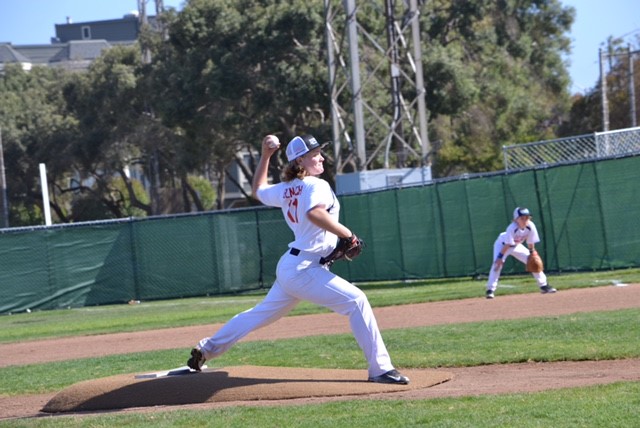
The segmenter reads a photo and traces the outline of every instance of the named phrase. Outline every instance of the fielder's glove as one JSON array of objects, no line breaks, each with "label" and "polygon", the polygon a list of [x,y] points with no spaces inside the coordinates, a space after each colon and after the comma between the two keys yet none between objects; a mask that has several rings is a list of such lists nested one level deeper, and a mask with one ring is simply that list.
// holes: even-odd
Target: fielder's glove
[{"label": "fielder's glove", "polygon": [[320,260],[320,264],[326,264],[330,266],[336,261],[343,259],[350,261],[359,256],[361,253],[365,245],[363,240],[359,239],[356,235],[352,234],[350,238],[339,238],[336,246],[332,252],[328,256],[324,257]]},{"label": "fielder's glove", "polygon": [[543,271],[544,267],[543,262],[537,251],[533,250],[528,257],[527,261],[526,270],[532,273],[538,273]]}]

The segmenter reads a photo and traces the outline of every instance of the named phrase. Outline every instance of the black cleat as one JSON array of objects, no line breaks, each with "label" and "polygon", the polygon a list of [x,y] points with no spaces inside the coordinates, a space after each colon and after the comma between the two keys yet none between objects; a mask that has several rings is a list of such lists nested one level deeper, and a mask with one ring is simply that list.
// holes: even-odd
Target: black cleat
[{"label": "black cleat", "polygon": [[191,351],[191,358],[187,362],[187,366],[191,369],[200,372],[206,360],[203,356],[201,350],[197,348],[193,348]]},{"label": "black cleat", "polygon": [[557,291],[556,289],[549,286],[550,285],[546,285],[539,288],[542,294],[545,294],[554,293]]},{"label": "black cleat", "polygon": [[409,384],[409,378],[400,374],[397,370],[393,369],[381,375],[373,377],[369,377],[368,380],[370,382],[390,384]]}]

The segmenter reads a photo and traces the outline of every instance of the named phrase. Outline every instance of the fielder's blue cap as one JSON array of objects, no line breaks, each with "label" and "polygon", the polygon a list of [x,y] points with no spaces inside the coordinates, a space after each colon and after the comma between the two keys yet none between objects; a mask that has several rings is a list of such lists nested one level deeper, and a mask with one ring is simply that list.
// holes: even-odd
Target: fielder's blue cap
[{"label": "fielder's blue cap", "polygon": [[521,216],[531,216],[530,211],[526,208],[522,207],[518,207],[514,210],[513,214],[513,218],[514,220]]}]

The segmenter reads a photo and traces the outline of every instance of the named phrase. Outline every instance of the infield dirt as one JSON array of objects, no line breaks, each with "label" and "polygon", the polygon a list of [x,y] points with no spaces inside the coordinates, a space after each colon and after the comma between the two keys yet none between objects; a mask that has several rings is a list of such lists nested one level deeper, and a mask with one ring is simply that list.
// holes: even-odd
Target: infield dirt
[{"label": "infield dirt", "polygon": [[[451,380],[431,387],[406,391],[329,397],[310,397],[276,400],[265,399],[192,404],[176,406],[141,407],[118,410],[118,412],[155,412],[165,410],[192,408],[209,408],[231,406],[269,406],[287,404],[299,404],[350,399],[406,398],[410,399],[542,391],[552,389],[584,386],[622,381],[640,381],[640,359],[625,360],[540,363],[530,363],[441,369],[453,375]],[[493,301],[480,298],[379,308],[374,309],[381,330],[432,325],[559,315],[582,312],[601,311],[640,307],[640,284],[632,284],[623,287],[611,286],[593,288],[562,290],[552,295],[531,294],[499,296]],[[210,325],[129,333],[42,340],[0,345],[0,367],[84,358],[98,358],[105,355],[148,351],[185,347],[185,355],[198,339],[213,334],[221,325]],[[345,333],[349,332],[348,322],[344,317],[334,314],[319,314],[284,318],[247,336],[243,341],[288,338],[306,336]],[[57,393],[11,397],[0,397],[0,420],[5,419],[46,416],[42,409]]]}]

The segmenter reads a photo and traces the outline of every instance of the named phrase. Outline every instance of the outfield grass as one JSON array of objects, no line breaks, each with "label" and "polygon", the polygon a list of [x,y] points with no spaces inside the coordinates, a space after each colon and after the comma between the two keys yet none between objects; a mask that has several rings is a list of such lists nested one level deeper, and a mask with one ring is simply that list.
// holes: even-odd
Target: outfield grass
[{"label": "outfield grass", "polygon": [[[359,427],[429,426],[440,427],[535,427],[542,426],[583,427],[634,426],[640,418],[640,383],[623,382],[618,384],[526,394],[422,400],[358,400],[305,406],[257,407],[233,407],[208,410],[45,418],[0,422],[0,426],[162,426]],[[640,312],[640,308],[538,318],[433,326],[383,331],[396,366],[409,368],[454,367],[529,361],[599,360],[640,357]],[[37,312],[0,317],[0,340],[6,342],[45,337],[142,330],[153,328],[221,322],[238,312],[254,305],[262,294],[218,298],[194,299],[66,310]],[[52,392],[86,379],[140,371],[162,370],[186,359],[185,348],[146,353],[106,356],[102,358],[0,368],[0,396]],[[214,362],[219,367],[246,364],[272,366],[366,369],[361,352],[350,334],[272,341],[242,342]],[[478,297],[483,295],[485,281],[465,279],[452,281],[429,281],[405,283],[362,284],[373,306]],[[640,283],[640,269],[551,276],[553,286],[559,289],[599,286],[617,282]],[[538,291],[529,276],[505,277],[502,282],[511,286],[499,291],[503,295]],[[312,313],[324,310],[303,303],[294,314]]]},{"label": "outfield grass", "polygon": [[[233,296],[208,297],[149,302],[132,305],[126,304],[13,314],[0,316],[0,343],[57,337],[125,332],[208,324],[224,322],[237,313],[252,307],[263,298],[266,291]],[[363,284],[358,284],[366,293],[372,306],[377,307],[447,300],[452,300],[484,296],[485,280],[463,278]],[[549,281],[557,290],[607,285],[615,282],[640,283],[640,269],[549,275]],[[537,292],[537,288],[530,275],[504,277],[501,282],[504,288],[499,288],[499,295],[517,294]],[[302,301],[292,312],[290,316],[327,312],[325,308]]]}]

